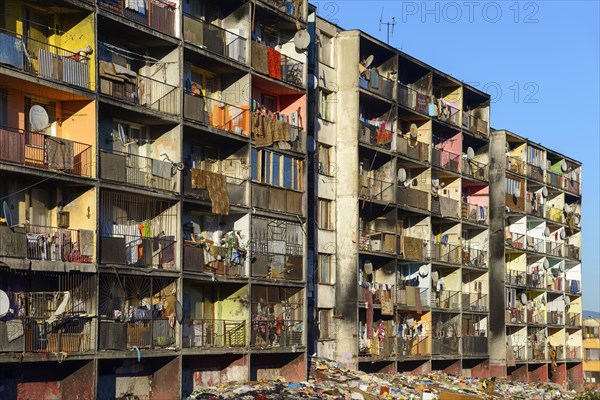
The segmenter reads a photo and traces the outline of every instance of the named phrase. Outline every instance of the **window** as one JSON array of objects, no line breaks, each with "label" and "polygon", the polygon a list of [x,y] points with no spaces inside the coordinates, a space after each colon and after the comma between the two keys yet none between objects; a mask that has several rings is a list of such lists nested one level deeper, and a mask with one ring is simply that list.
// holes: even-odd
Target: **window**
[{"label": "window", "polygon": [[328,254],[319,254],[318,258],[318,262],[319,274],[318,276],[320,284],[334,284],[334,255]]},{"label": "window", "polygon": [[334,105],[335,93],[320,89],[320,100],[319,104],[320,108],[319,115],[321,119],[328,121],[333,122],[333,113]]},{"label": "window", "polygon": [[318,158],[319,162],[318,167],[318,173],[321,174],[331,176],[332,174],[331,162],[330,161],[331,156],[330,151],[331,153],[331,147],[323,144],[319,144],[318,151]]},{"label": "window", "polygon": [[332,339],[333,337],[332,327],[333,311],[332,309],[319,309],[319,339],[321,340]]},{"label": "window", "polygon": [[540,167],[544,167],[543,163],[542,150],[534,147],[533,146],[529,146],[528,151],[528,163],[532,165]]},{"label": "window", "polygon": [[592,361],[596,361],[600,360],[600,349],[585,349],[585,360]]},{"label": "window", "polygon": [[320,51],[319,56],[320,60],[319,61],[326,65],[333,67],[333,51],[332,53],[333,45],[333,37],[325,33],[321,32],[320,35]]},{"label": "window", "polygon": [[517,198],[520,197],[521,191],[521,181],[507,177],[505,181],[505,193],[509,195],[515,195]]},{"label": "window", "polygon": [[270,185],[299,191],[303,191],[301,179],[303,172],[303,161],[290,156],[277,154],[271,151],[252,148],[251,153],[251,178],[253,181]]},{"label": "window", "polygon": [[596,326],[597,327],[593,327],[587,326],[589,327],[584,327],[584,338],[588,339],[591,338],[600,338],[600,327]]},{"label": "window", "polygon": [[333,229],[333,221],[332,215],[333,217],[332,206],[332,201],[323,199],[319,199],[319,206],[318,213],[319,211],[318,222],[318,226],[320,229],[331,230]]}]

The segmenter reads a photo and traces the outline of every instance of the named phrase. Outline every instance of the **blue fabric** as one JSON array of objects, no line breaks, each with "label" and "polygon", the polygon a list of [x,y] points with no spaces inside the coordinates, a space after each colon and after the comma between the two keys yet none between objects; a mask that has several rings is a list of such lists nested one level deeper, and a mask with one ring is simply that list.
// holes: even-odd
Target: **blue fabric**
[{"label": "blue fabric", "polygon": [[23,64],[22,41],[16,37],[0,32],[0,64],[7,64],[20,69],[23,69]]},{"label": "blue fabric", "polygon": [[373,70],[372,70],[370,74],[370,78],[371,88],[374,89],[378,89],[379,87],[379,77],[378,73]]}]

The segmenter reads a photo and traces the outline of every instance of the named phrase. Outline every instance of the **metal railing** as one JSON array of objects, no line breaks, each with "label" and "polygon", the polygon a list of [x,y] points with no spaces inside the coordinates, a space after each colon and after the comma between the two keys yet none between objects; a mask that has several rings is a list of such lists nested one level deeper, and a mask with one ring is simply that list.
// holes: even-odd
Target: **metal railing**
[{"label": "metal railing", "polygon": [[564,217],[563,210],[559,208],[553,207],[547,207],[546,210],[545,217],[550,220],[555,222],[564,223]]},{"label": "metal railing", "polygon": [[581,190],[580,186],[580,182],[578,180],[574,179],[565,178],[565,187],[568,192],[579,195]]},{"label": "metal railing", "polygon": [[527,274],[526,277],[526,286],[532,288],[545,288],[546,286],[546,276],[542,274]]},{"label": "metal railing", "polygon": [[507,156],[506,159],[506,169],[510,171],[521,175],[525,175],[525,162],[517,157]]},{"label": "metal railing", "polygon": [[544,170],[541,166],[533,164],[528,162],[527,165],[527,177],[538,181],[539,182],[545,182],[544,177]]},{"label": "metal railing", "polygon": [[474,160],[463,159],[462,166],[462,171],[463,175],[466,175],[480,180],[487,181],[488,179],[488,165]]},{"label": "metal railing", "polygon": [[404,205],[416,208],[423,210],[429,210],[429,201],[430,193],[417,189],[401,186],[397,186],[397,197],[396,202],[400,205]]},{"label": "metal railing", "polygon": [[567,257],[572,259],[579,260],[581,259],[581,248],[577,246],[568,244],[566,247],[567,249]]},{"label": "metal railing", "polygon": [[12,32],[0,28],[0,43],[4,49],[0,59],[1,63],[42,78],[69,85],[90,89],[90,59],[65,49],[55,46]]},{"label": "metal railing", "polygon": [[369,92],[377,94],[392,101],[394,89],[394,81],[390,79],[384,77],[378,74],[376,79],[374,79],[374,75],[371,69],[370,75],[370,79],[368,80],[362,77],[359,77],[359,87],[363,88],[369,91]]},{"label": "metal railing", "polygon": [[398,345],[399,353],[403,358],[420,357],[429,356],[431,352],[429,346],[429,335],[425,336],[420,336],[408,337],[404,338],[400,337],[398,339]]},{"label": "metal railing", "polygon": [[581,281],[579,280],[567,279],[567,284],[565,288],[565,291],[569,293],[577,294],[581,292]]},{"label": "metal railing", "polygon": [[359,138],[360,142],[377,146],[383,147],[389,150],[394,133],[386,129],[378,127],[369,123],[364,121],[359,121]]},{"label": "metal railing", "polygon": [[376,252],[395,254],[397,253],[397,239],[396,234],[387,232],[371,230],[359,230],[359,250],[363,251]]},{"label": "metal railing", "polygon": [[243,136],[249,136],[250,132],[250,112],[248,106],[242,107],[226,103],[222,101],[200,96],[195,96],[188,92],[184,93],[184,118],[238,135]]},{"label": "metal railing", "polygon": [[396,144],[396,151],[399,153],[416,160],[425,161],[429,161],[429,144],[415,140],[411,139],[410,137],[398,136]]},{"label": "metal railing", "polygon": [[514,355],[516,360],[520,361],[524,361],[527,360],[527,350],[526,346],[513,346],[512,349]]},{"label": "metal railing", "polygon": [[547,360],[546,347],[546,343],[537,341],[531,337],[528,338],[527,354],[528,360]]},{"label": "metal railing", "polygon": [[407,307],[411,307],[417,308],[417,296],[421,304],[421,307],[429,307],[431,297],[429,293],[430,289],[429,288],[413,287],[410,286],[406,287],[399,287],[397,291],[396,298],[396,304],[400,306]]},{"label": "metal railing", "polygon": [[505,242],[507,246],[516,249],[520,249],[525,250],[526,248],[526,238],[525,234],[520,234],[512,232],[511,233],[511,237],[510,239],[506,238]]},{"label": "metal railing", "polygon": [[559,242],[546,241],[546,254],[557,257],[565,257],[567,253],[565,245],[565,243]]},{"label": "metal railing", "polygon": [[461,291],[443,290],[439,292],[435,291],[431,291],[431,307],[433,308],[451,310],[456,311],[460,310]]},{"label": "metal railing", "polygon": [[185,321],[182,328],[183,348],[213,348],[236,347],[245,347],[247,344],[246,322],[242,320],[223,320],[219,319],[213,320],[194,319]]},{"label": "metal railing", "polygon": [[169,35],[176,36],[175,29],[175,23],[177,11],[177,7],[168,2],[160,0],[140,0],[134,3],[136,8],[126,6],[127,2],[123,0],[98,0],[99,7],[106,10],[117,14],[136,23],[147,26]]},{"label": "metal railing", "polygon": [[[248,180],[225,175],[227,183],[227,192],[229,204],[244,206],[248,203],[246,194],[247,190],[247,181]],[[207,201],[211,201],[208,189],[196,189],[192,188],[192,174],[189,172],[183,176],[184,194],[197,199]]]},{"label": "metal railing", "polygon": [[[167,236],[145,237],[121,234],[101,234],[100,241],[100,263],[105,264],[126,265],[132,267],[137,267],[161,269],[167,269],[172,270],[176,268],[175,261],[176,240],[175,236]],[[142,254],[139,253],[139,248],[142,248]]]},{"label": "metal railing", "polygon": [[464,355],[483,354],[488,354],[488,336],[464,336],[461,338],[462,344],[462,352]]},{"label": "metal railing", "polygon": [[276,319],[269,319],[265,318],[264,320],[260,319],[251,321],[251,341],[250,346],[254,348],[267,348],[287,346],[303,346],[303,321],[298,320]]},{"label": "metal railing", "polygon": [[0,128],[0,160],[13,163],[44,169],[52,170],[85,177],[92,177],[93,161],[92,146],[58,137],[11,128]]},{"label": "metal railing", "polygon": [[564,325],[565,323],[564,316],[564,312],[555,310],[551,310],[547,312],[547,317],[548,321],[547,321],[549,325]]},{"label": "metal railing", "polygon": [[536,238],[531,236],[527,236],[526,238],[527,246],[527,250],[539,253],[545,253],[546,251],[546,240],[545,240],[541,238]]},{"label": "metal railing", "polygon": [[[460,126],[460,110],[448,104],[444,104],[447,109],[447,112],[439,111],[437,116],[436,114],[436,118],[440,120],[451,124],[456,126]],[[436,101],[438,100],[440,99],[436,99]]]},{"label": "metal railing", "polygon": [[92,263],[93,259],[93,232],[90,230],[90,242],[82,245],[80,238],[80,230],[25,224],[26,237],[27,241],[27,258],[37,260],[60,261],[78,263]]},{"label": "metal railing", "polygon": [[[175,191],[177,170],[171,162],[115,151],[101,150],[101,178],[137,186],[169,191]],[[119,166],[118,170],[115,165]]]},{"label": "metal railing", "polygon": [[132,350],[136,348],[141,349],[151,349],[172,347],[176,344],[175,329],[170,326],[168,318],[138,319],[123,322],[108,320],[101,321],[99,332],[99,350]]},{"label": "metal railing", "polygon": [[460,155],[444,150],[433,147],[432,150],[432,165],[440,167],[444,169],[459,173],[460,171]]},{"label": "metal railing", "polygon": [[554,187],[562,189],[564,188],[564,179],[563,175],[558,173],[551,170],[546,170],[546,183]]},{"label": "metal railing", "polygon": [[398,82],[398,102],[402,105],[413,110],[423,113],[427,114],[428,110],[429,99],[429,95],[422,93],[416,90],[412,89],[405,85]]},{"label": "metal railing", "polygon": [[460,337],[450,337],[448,338],[432,338],[432,349],[431,353],[435,355],[440,355],[459,354],[460,350]]},{"label": "metal railing", "polygon": [[465,111],[463,111],[463,120],[462,118],[463,127],[467,129],[469,132],[482,135],[483,136],[489,136],[489,126],[488,122],[479,117],[472,115]]},{"label": "metal railing", "polygon": [[213,24],[207,22],[186,13],[183,13],[183,31],[184,40],[218,55],[232,59],[241,63],[246,63],[246,47],[247,45],[246,38]]},{"label": "metal railing", "polygon": [[527,317],[526,312],[519,307],[517,307],[510,310],[506,310],[507,314],[506,322],[510,324],[523,324],[527,323]]},{"label": "metal railing", "polygon": [[303,193],[295,190],[270,186],[256,183],[252,183],[251,186],[252,206],[262,209],[281,212],[285,212],[298,215],[303,215],[303,202],[302,204]]},{"label": "metal railing", "polygon": [[428,247],[428,259],[435,262],[441,262],[453,264],[461,264],[462,260],[461,250],[461,246],[447,243],[437,243],[429,242]]},{"label": "metal railing", "polygon": [[[529,201],[525,201],[525,212],[532,215],[543,217],[546,215],[544,213],[545,209],[545,205],[542,203],[533,202]],[[528,197],[529,199],[529,195],[532,193],[528,193]]]},{"label": "metal railing", "polygon": [[462,219],[477,223],[488,223],[489,214],[489,210],[488,206],[484,206],[462,202],[461,205],[461,213]]},{"label": "metal railing", "polygon": [[281,74],[282,80],[288,83],[299,86],[304,86],[304,63],[282,53],[281,56]]},{"label": "metal railing", "polygon": [[477,293],[468,293],[462,292],[462,310],[467,311],[486,312],[488,309],[487,302],[487,298],[488,298],[487,294]]},{"label": "metal railing", "polygon": [[379,179],[367,177],[363,175],[361,177],[359,174],[360,186],[360,191],[359,196],[364,199],[371,201],[381,201],[390,203],[393,202],[394,192],[394,184],[389,182],[384,181]]},{"label": "metal railing", "polygon": [[526,271],[510,270],[510,269],[506,272],[505,276],[505,280],[506,284],[516,286],[526,286]]},{"label": "metal railing", "polygon": [[579,346],[568,346],[567,344],[567,355],[568,359],[574,359],[578,360],[582,358],[581,355],[581,347]]},{"label": "metal railing", "polygon": [[[300,20],[304,20],[303,12],[301,8],[302,2],[296,2],[289,0],[261,0],[264,2],[271,5],[277,9],[295,18]],[[300,5],[300,7],[296,7],[296,4]]]},{"label": "metal railing", "polygon": [[462,265],[474,268],[487,268],[487,251],[482,250],[469,247],[470,246],[462,246]]}]

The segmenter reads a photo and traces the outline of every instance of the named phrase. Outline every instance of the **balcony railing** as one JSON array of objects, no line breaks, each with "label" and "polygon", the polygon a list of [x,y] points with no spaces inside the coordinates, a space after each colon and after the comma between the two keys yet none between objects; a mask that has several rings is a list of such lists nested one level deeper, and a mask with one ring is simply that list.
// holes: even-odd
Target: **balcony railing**
[{"label": "balcony railing", "polygon": [[7,162],[43,169],[52,170],[85,177],[92,177],[93,161],[92,147],[86,144],[72,141],[53,136],[10,128],[0,128],[0,160]]},{"label": "balcony railing", "polygon": [[359,134],[358,134],[360,142],[390,149],[390,145],[394,134],[393,132],[378,126],[370,124],[361,120],[359,123]]},{"label": "balcony railing", "polygon": [[101,150],[101,178],[104,179],[137,186],[169,191],[175,191],[177,169],[173,167],[173,163],[146,157],[115,151],[111,151]]},{"label": "balcony railing", "polygon": [[567,286],[565,287],[565,291],[569,293],[577,294],[581,292],[581,282],[580,280],[576,280],[570,279],[571,280],[567,280]]},{"label": "balcony railing", "polygon": [[567,257],[572,259],[579,260],[581,259],[581,249],[579,246],[571,245],[567,245]]},{"label": "balcony railing", "polygon": [[544,239],[532,237],[533,236],[527,236],[526,238],[527,246],[527,250],[539,253],[545,253],[546,251],[546,242]]},{"label": "balcony railing", "polygon": [[546,170],[546,183],[549,185],[554,186],[552,187],[563,189],[564,187],[564,179],[563,175],[555,172],[551,170]]},{"label": "balcony railing", "polygon": [[132,105],[138,106],[171,115],[177,115],[179,112],[179,94],[177,87],[130,71],[131,77],[129,74],[127,81],[117,75],[105,71],[105,69],[111,69],[110,64],[100,61],[100,93],[122,102]]},{"label": "balcony railing", "polygon": [[[253,112],[250,117],[252,121],[252,137],[255,141],[255,147],[268,147],[277,142],[285,142],[287,150],[299,153],[306,153],[306,134],[303,128],[289,123],[286,115],[280,114],[276,120],[259,112]],[[281,144],[278,147],[283,148]]]},{"label": "balcony railing", "polygon": [[[386,359],[390,358],[396,354],[396,336],[391,333],[386,332],[386,335],[381,340],[375,340],[371,342],[370,347],[361,347],[359,350],[359,357],[368,358],[373,361],[378,360]],[[364,328],[365,323],[361,321],[361,330],[363,326]],[[372,347],[377,345],[377,348]],[[376,327],[378,324],[376,321]],[[359,332],[360,335],[360,329]]]},{"label": "balcony railing", "polygon": [[410,158],[422,161],[429,161],[429,145],[426,143],[411,139],[410,137],[398,136],[396,144],[396,151]]},{"label": "balcony railing", "polygon": [[565,325],[572,327],[577,327],[582,325],[581,318],[581,314],[579,313],[574,313],[570,312],[566,314],[568,315],[567,316]]},{"label": "balcony railing", "polygon": [[[135,2],[127,2],[127,0],[98,0],[99,7],[106,10],[117,14],[136,23],[147,26],[169,35],[176,36],[175,29],[175,24],[177,8],[168,2],[160,0],[139,0]],[[127,4],[133,4],[129,7]]]},{"label": "balcony railing", "polygon": [[219,247],[215,250],[210,249],[212,254],[218,253],[218,260],[210,262],[204,258],[208,251],[202,246],[197,246],[185,240],[184,245],[184,252],[183,267],[184,271],[197,272],[208,272],[216,275],[238,277],[245,275],[244,266],[246,252],[233,251],[229,252],[229,248]]},{"label": "balcony railing", "polygon": [[35,225],[26,224],[25,227],[27,243],[27,259],[36,260],[57,261],[79,263],[92,263],[94,252],[94,232]]},{"label": "balcony railing", "polygon": [[488,179],[488,165],[474,160],[463,159],[462,166],[462,171],[463,175],[466,175],[480,180],[487,181]]},{"label": "balcony railing", "polygon": [[429,288],[414,287],[410,286],[406,286],[398,289],[396,297],[396,304],[403,307],[418,308],[418,302],[420,302],[420,307],[429,307],[430,301]]},{"label": "balcony railing", "polygon": [[31,353],[59,353],[63,352],[71,355],[91,352],[95,351],[94,345],[95,341],[93,326],[94,319],[75,316],[73,317],[62,317],[53,322],[42,321],[34,318],[13,319],[6,321],[0,321],[0,332],[6,333],[0,336],[0,352]]},{"label": "balcony railing", "polygon": [[175,336],[175,330],[170,326],[168,318],[159,318],[155,319],[137,319],[130,321],[123,322],[110,320],[104,320],[100,322],[99,341],[99,350],[132,350],[136,348],[141,349],[149,349],[166,348],[175,346],[176,341]]},{"label": "balcony railing", "polygon": [[487,268],[487,252],[483,250],[472,248],[468,246],[462,246],[462,265],[474,268]]},{"label": "balcony railing", "polygon": [[389,203],[393,202],[394,192],[394,184],[389,182],[374,178],[370,178],[363,175],[359,175],[360,185],[360,192],[359,196],[364,199],[370,201],[380,201]]},{"label": "balcony railing", "polygon": [[488,352],[488,336],[464,336],[461,338],[462,344],[462,352],[464,355],[487,354]]},{"label": "balcony railing", "polygon": [[[526,213],[537,216],[541,217],[545,217],[544,210],[545,207],[543,203],[535,201],[534,202],[528,201],[526,202],[525,203],[525,209]],[[528,198],[531,198],[529,197],[531,193],[528,193]]]},{"label": "balcony railing", "polygon": [[432,308],[442,309],[456,311],[460,311],[460,300],[461,292],[457,291],[447,290],[438,291],[432,291],[431,304]]},{"label": "balcony railing", "polygon": [[280,212],[285,212],[298,215],[303,215],[303,193],[298,191],[254,183],[251,184],[252,206],[257,208]]},{"label": "balcony railing", "polygon": [[557,242],[547,241],[546,244],[546,254],[557,257],[564,257],[567,255],[567,251],[565,245],[565,243],[561,243]]},{"label": "balcony railing", "polygon": [[398,102],[402,105],[409,108],[422,113],[427,114],[428,110],[429,99],[429,95],[421,93],[402,84],[398,82]]},{"label": "balcony railing", "polygon": [[283,81],[299,86],[304,86],[304,63],[268,47],[256,41],[251,41],[251,66],[259,73],[270,76],[271,78]]},{"label": "balcony railing", "polygon": [[213,24],[206,22],[184,12],[183,18],[184,40],[218,55],[229,58],[241,63],[246,63],[246,38]]},{"label": "balcony railing", "polygon": [[[261,0],[264,2],[271,5],[281,11],[295,18],[300,20],[304,20],[304,19],[301,7],[303,2],[295,2],[291,0]],[[300,7],[296,7],[297,3]]]},{"label": "balcony railing", "polygon": [[525,175],[525,162],[517,157],[507,156],[506,159],[506,169],[514,173],[522,175]]},{"label": "balcony railing", "polygon": [[404,205],[416,208],[423,210],[429,210],[429,198],[430,194],[427,192],[412,188],[401,186],[397,186],[397,197],[396,202],[400,205]]},{"label": "balcony railing", "polygon": [[0,28],[0,46],[4,49],[0,56],[0,63],[37,76],[41,78],[61,83],[90,89],[90,59],[62,48],[58,47],[21,35]]},{"label": "balcony railing", "polygon": [[461,215],[463,220],[467,220],[471,222],[487,224],[488,220],[489,210],[487,206],[485,206],[463,202],[461,204]]},{"label": "balcony railing", "polygon": [[453,172],[460,173],[460,155],[452,153],[448,151],[440,149],[434,147],[432,150],[432,164],[434,165]]},{"label": "balcony railing", "polygon": [[[126,265],[132,267],[136,267],[162,269],[167,269],[172,270],[176,268],[175,261],[175,257],[176,241],[175,236],[165,236],[147,237],[122,234],[103,234],[100,238],[100,263],[105,264]],[[142,250],[141,255],[139,251],[140,247]]]},{"label": "balcony railing", "polygon": [[303,321],[299,320],[275,319],[266,319],[253,319],[251,323],[251,342],[250,346],[254,348],[268,348],[288,346],[303,346]]},{"label": "balcony railing", "polygon": [[243,347],[247,346],[246,322],[242,320],[213,320],[193,319],[185,321],[182,327],[183,348],[220,348]]},{"label": "balcony railing", "polygon": [[361,230],[359,233],[359,250],[362,251],[386,253],[393,254],[397,254],[397,236],[393,233],[370,230]]},{"label": "balcony railing", "polygon": [[526,346],[512,346],[512,350],[516,361],[523,361],[527,360],[527,350]]},{"label": "balcony railing", "polygon": [[398,347],[400,356],[406,358],[412,358],[425,357],[430,355],[429,340],[429,336],[413,336],[415,337],[398,338]]},{"label": "balcony railing", "polygon": [[564,223],[564,217],[563,210],[559,208],[553,207],[547,207],[546,210],[545,217],[550,220],[555,222]]},{"label": "balcony railing", "polygon": [[506,313],[506,322],[510,324],[525,324],[527,323],[526,312],[519,307],[516,307],[511,310],[507,310]]},{"label": "balcony railing", "polygon": [[526,277],[526,286],[530,288],[540,288],[542,289],[546,287],[546,276],[542,274],[527,274]]},{"label": "balcony railing", "polygon": [[489,136],[489,126],[488,122],[478,117],[471,115],[467,112],[463,111],[462,117],[462,121],[463,127],[470,132],[481,135],[486,137]]},{"label": "balcony railing", "polygon": [[527,176],[530,178],[543,183],[544,181],[544,169],[540,166],[531,163],[527,163]]},{"label": "balcony railing", "polygon": [[[451,124],[456,126],[460,126],[460,110],[448,104],[443,105],[446,109],[439,110],[435,117],[440,120]],[[441,99],[435,99],[438,101]]]},{"label": "balcony railing", "polygon": [[581,192],[580,184],[579,180],[566,178],[565,181],[565,186],[567,191],[574,194],[579,195]]},{"label": "balcony railing", "polygon": [[195,96],[188,92],[184,93],[184,118],[212,127],[242,136],[249,136],[250,132],[250,112],[248,106],[235,106],[221,101],[199,96]]},{"label": "balcony railing", "polygon": [[523,234],[516,233],[512,232],[509,232],[510,236],[506,238],[505,243],[508,247],[510,247],[514,249],[518,249],[525,250],[526,248],[526,236]]},{"label": "balcony railing", "polygon": [[365,72],[369,75],[369,79],[366,79],[366,77],[359,77],[359,87],[367,90],[370,92],[377,94],[392,101],[394,89],[394,81],[384,77],[378,74],[373,70],[369,70]]},{"label": "balcony railing", "polygon": [[[229,204],[232,205],[246,206],[248,202],[246,194],[247,190],[247,180],[245,179],[238,178],[225,175],[227,185],[227,192]],[[184,194],[197,199],[207,201],[211,200],[209,193],[207,189],[194,189],[192,186],[192,177],[191,173],[188,173],[183,176]]]},{"label": "balcony railing", "polygon": [[445,218],[460,218],[461,211],[459,208],[459,201],[450,198],[446,196],[438,195],[431,194],[431,213],[439,215]]},{"label": "balcony railing", "polygon": [[462,310],[466,312],[472,311],[479,312],[485,312],[488,310],[487,301],[487,294],[477,293],[466,293],[462,292]]},{"label": "balcony railing", "polygon": [[298,86],[304,86],[304,63],[284,54],[281,54],[281,79],[286,82]]},{"label": "balcony railing", "polygon": [[564,316],[564,312],[553,310],[547,312],[548,321],[547,321],[549,325],[564,325],[565,323]]},{"label": "balcony railing", "polygon": [[434,262],[440,262],[454,264],[462,264],[461,246],[447,243],[436,243],[430,242],[428,246],[428,259]]},{"label": "balcony railing", "polygon": [[526,277],[527,275],[525,271],[511,270],[509,269],[506,273],[505,280],[508,285],[519,286],[526,286]]},{"label": "balcony railing", "polygon": [[567,346],[567,355],[568,359],[577,360],[581,359],[582,358],[581,353],[581,347],[579,346]]},{"label": "balcony railing", "polygon": [[[460,337],[451,337],[447,338],[445,337],[443,338],[432,338],[432,349],[431,353],[435,355],[442,355],[459,354],[460,350]],[[449,328],[445,327],[446,331]]]},{"label": "balcony railing", "polygon": [[546,351],[547,348],[545,342],[540,342],[531,337],[528,338],[527,354],[528,360],[547,360],[547,356]]},{"label": "balcony railing", "polygon": [[406,236],[400,236],[400,254],[404,259],[420,261],[424,261],[425,257],[426,247],[427,241],[423,240],[423,239]]}]

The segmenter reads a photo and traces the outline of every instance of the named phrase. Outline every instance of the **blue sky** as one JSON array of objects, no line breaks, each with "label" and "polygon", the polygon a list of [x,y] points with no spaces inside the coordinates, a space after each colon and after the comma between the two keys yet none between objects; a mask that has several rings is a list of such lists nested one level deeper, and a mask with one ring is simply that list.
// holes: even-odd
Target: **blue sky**
[{"label": "blue sky", "polygon": [[335,1],[310,1],[318,7],[320,16],[338,24],[345,29],[360,29],[385,42],[387,34],[386,27],[378,24],[383,9],[383,22],[390,22],[393,16],[397,22],[389,44],[492,95],[492,126],[497,129],[507,129],[583,162],[583,277],[584,309],[600,311],[600,240],[599,229],[600,141],[600,123],[599,2],[595,1],[455,1],[408,1],[339,0]]}]

